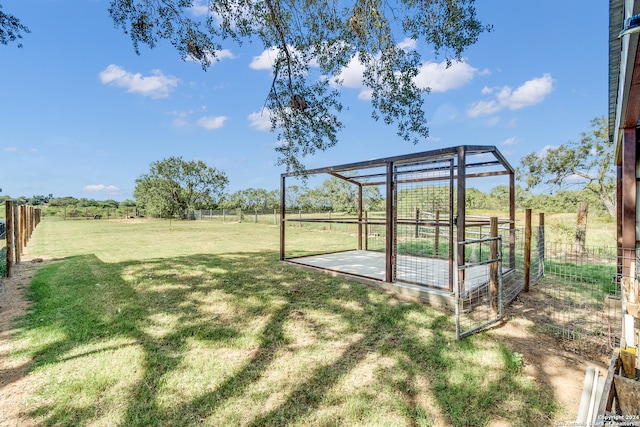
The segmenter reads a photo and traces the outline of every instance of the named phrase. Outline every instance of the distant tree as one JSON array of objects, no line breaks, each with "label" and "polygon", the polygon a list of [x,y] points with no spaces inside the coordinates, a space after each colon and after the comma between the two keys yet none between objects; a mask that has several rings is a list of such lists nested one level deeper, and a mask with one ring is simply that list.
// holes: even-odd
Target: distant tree
[{"label": "distant tree", "polygon": [[[0,5],[0,43],[6,45],[9,43],[23,38],[22,33],[30,33],[30,29],[21,23],[19,19],[12,15],[2,12],[2,5]],[[22,48],[22,43],[18,42],[17,47]]]},{"label": "distant tree", "polygon": [[50,199],[50,197],[42,195],[34,195],[28,200],[28,204],[33,206],[37,206],[49,203]]},{"label": "distant tree", "polygon": [[576,186],[584,192],[590,192],[596,195],[611,217],[616,215],[616,201],[614,171],[614,145],[608,136],[608,121],[604,116],[591,120],[591,129],[586,132],[582,132],[580,141],[576,142],[571,141],[556,148],[550,148],[543,153],[531,153],[522,158],[520,165],[517,171],[518,179],[524,183],[528,189],[534,188],[540,185],[548,185],[556,189],[564,189],[571,186]]},{"label": "distant tree", "polygon": [[509,186],[505,185],[499,185],[494,187],[489,191],[488,198],[488,208],[496,210],[502,210],[506,209],[509,205],[510,201],[510,191]]},{"label": "distant tree", "polygon": [[49,205],[53,207],[74,206],[78,203],[77,199],[73,197],[68,196],[66,197],[51,198],[49,204]]},{"label": "distant tree", "polygon": [[273,78],[264,106],[271,119],[272,129],[278,133],[280,160],[289,169],[303,170],[300,157],[334,146],[338,141],[337,132],[343,125],[337,116],[343,109],[338,88],[343,82],[342,71],[354,61],[363,64],[363,83],[369,90],[375,120],[382,118],[386,124],[397,122],[398,133],[402,138],[415,143],[429,136],[423,106],[423,93],[430,89],[417,87],[415,79],[423,62],[421,52],[443,53],[447,64],[461,59],[464,50],[476,42],[481,32],[491,30],[477,19],[473,0],[390,0],[357,1],[349,4],[335,0],[268,0],[255,2],[240,0],[203,1],[203,18],[196,17],[196,3],[188,0],[111,0],[109,11],[114,23],[130,36],[136,53],[142,43],[152,48],[164,38],[176,48],[183,59],[197,61],[205,69],[221,55],[224,40],[233,40],[239,43],[259,40],[266,49],[272,49],[273,60],[272,64]]},{"label": "distant tree", "polygon": [[171,157],[160,161],[151,163],[149,173],[141,175],[136,181],[134,196],[140,207],[144,208],[161,216],[172,216],[177,214],[183,219],[187,218],[189,211],[193,209],[205,208],[214,206],[228,183],[225,173],[208,166],[203,161],[186,161],[179,157]]},{"label": "distant tree", "polygon": [[264,210],[277,209],[279,206],[279,200],[280,194],[278,190],[268,191],[264,189],[249,188],[230,194],[224,195],[219,205],[224,209],[239,208],[246,210]]},{"label": "distant tree", "polygon": [[466,207],[470,209],[484,209],[488,208],[489,204],[488,195],[481,191],[477,189],[473,188],[466,188],[466,195],[467,203]]},{"label": "distant tree", "polygon": [[[358,190],[357,186],[337,177],[332,177],[322,182],[321,186],[316,189],[308,190],[308,196],[313,207],[317,209],[325,209],[329,208],[334,211],[338,211],[352,214],[356,212],[358,207]],[[382,196],[377,186],[365,186],[363,189],[363,209],[368,210],[377,209],[382,200]]]},{"label": "distant tree", "polygon": [[[329,181],[325,181],[321,187],[307,189],[299,198],[300,205],[303,210],[320,211],[334,210],[334,199],[341,196],[335,195],[332,199],[331,189],[326,186],[331,183]],[[341,210],[341,202],[337,201],[335,205],[335,210]],[[350,192],[353,190],[345,188],[345,192]],[[348,208],[349,212],[354,208]],[[346,197],[351,199],[351,196]]]},{"label": "distant tree", "polygon": [[136,207],[136,202],[133,200],[128,199],[121,202],[120,203],[118,207],[120,208],[135,207]]},{"label": "distant tree", "polygon": [[265,203],[265,209],[279,209],[280,205],[280,190],[272,190],[268,192],[267,193]]},{"label": "distant tree", "polygon": [[99,204],[96,200],[92,199],[83,198],[79,199],[76,205],[78,207],[83,207],[81,208],[90,207],[95,207],[99,206]]},{"label": "distant tree", "polygon": [[103,209],[113,209],[118,208],[120,204],[118,201],[111,199],[106,199],[108,200],[100,201],[98,202],[98,206]]},{"label": "distant tree", "polygon": [[303,206],[304,202],[304,195],[308,192],[308,188],[304,186],[292,185],[286,188],[285,193],[285,205],[286,209],[302,209],[307,207]]}]

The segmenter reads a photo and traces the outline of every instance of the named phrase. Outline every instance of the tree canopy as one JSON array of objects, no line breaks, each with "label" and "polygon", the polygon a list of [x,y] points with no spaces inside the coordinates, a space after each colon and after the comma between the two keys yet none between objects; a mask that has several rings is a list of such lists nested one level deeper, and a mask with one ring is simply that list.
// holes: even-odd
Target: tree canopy
[{"label": "tree canopy", "polygon": [[[111,0],[109,12],[115,24],[131,37],[134,49],[139,53],[140,44],[154,48],[161,40],[168,40],[177,50],[183,59],[197,61],[206,69],[214,62],[228,39],[240,43],[258,40],[274,53],[272,85],[267,93],[264,108],[271,118],[272,130],[278,133],[280,160],[288,169],[305,170],[299,158],[337,144],[337,133],[343,126],[338,116],[343,108],[340,98],[341,72],[356,60],[364,67],[363,84],[369,88],[374,119],[383,119],[386,124],[396,123],[399,136],[415,143],[428,136],[422,96],[429,88],[419,88],[415,82],[422,60],[420,50],[431,49],[443,54],[448,64],[459,59],[466,48],[476,42],[479,35],[491,29],[477,19],[473,0],[357,0],[351,4],[336,0],[268,0],[252,2],[241,0],[223,0],[196,2],[189,0]],[[206,9],[202,19],[192,12],[200,6]]]},{"label": "tree canopy", "polygon": [[577,141],[571,141],[554,148],[550,148],[543,153],[530,153],[523,157],[517,170],[518,178],[529,189],[542,185],[548,185],[556,189],[563,189],[570,186],[578,186],[581,190],[595,194],[611,216],[615,216],[616,211],[615,183],[613,170],[614,162],[614,144],[608,139],[608,120],[604,117],[591,119],[591,129],[581,133],[581,139]]},{"label": "tree canopy", "polygon": [[[295,209],[325,211],[336,211],[351,214],[357,212],[358,202],[358,187],[344,180],[334,177],[330,177],[322,182],[320,186],[314,188],[300,187],[295,185],[287,188],[285,193],[286,201],[286,207],[289,209]],[[384,199],[380,192],[378,186],[365,186],[362,193],[364,210],[379,210],[384,208]]]},{"label": "tree canopy", "polygon": [[171,157],[161,161],[151,162],[149,173],[141,175],[136,181],[134,196],[139,206],[161,216],[169,216],[178,215],[182,218],[187,218],[190,210],[202,208],[211,208],[216,204],[228,183],[225,173],[208,166],[203,161],[186,161],[179,157]]},{"label": "tree canopy", "polygon": [[[2,11],[2,6],[0,3],[0,43],[6,45],[10,43],[23,38],[23,33],[30,33],[30,30],[25,25],[21,23],[19,19],[12,15]],[[22,47],[22,43],[18,42],[17,47]]]},{"label": "tree canopy", "polygon": [[257,210],[278,209],[280,202],[280,194],[278,190],[266,191],[268,190],[257,188],[247,188],[249,189],[240,190],[228,195],[224,195],[219,205],[222,209],[233,208],[239,208],[247,210]]}]

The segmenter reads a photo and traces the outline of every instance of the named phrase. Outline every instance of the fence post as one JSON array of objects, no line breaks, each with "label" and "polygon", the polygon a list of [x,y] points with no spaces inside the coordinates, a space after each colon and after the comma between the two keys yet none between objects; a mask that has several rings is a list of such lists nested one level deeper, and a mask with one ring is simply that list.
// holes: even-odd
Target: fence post
[{"label": "fence post", "polygon": [[580,202],[577,206],[577,217],[576,221],[575,242],[575,252],[580,254],[585,252],[586,230],[587,225],[588,209],[588,204],[585,202]]},{"label": "fence post", "polygon": [[[496,314],[499,314],[499,293],[498,284],[499,280],[498,275],[498,263],[493,261],[490,265],[490,285],[491,305]],[[490,217],[490,237],[494,239],[498,237],[498,217]],[[498,241],[496,240],[491,240],[490,245],[490,260],[496,260],[498,256]]]},{"label": "fence post", "polygon": [[274,209],[274,225],[277,225],[277,209]]},{"label": "fence post", "polygon": [[6,226],[5,230],[6,244],[6,260],[7,268],[6,273],[7,277],[12,277],[13,273],[14,255],[14,225],[13,202],[9,200],[5,201],[6,217]]},{"label": "fence post", "polygon": [[440,230],[439,226],[440,212],[439,210],[436,210],[435,215],[435,228],[434,249],[434,257],[438,259],[439,253],[439,246]]},{"label": "fence post", "polygon": [[526,209],[525,224],[525,231],[524,254],[524,291],[529,293],[530,277],[530,272],[531,250],[531,209]]},{"label": "fence post", "polygon": [[415,207],[414,211],[415,223],[415,237],[416,239],[419,238],[419,225],[420,215],[420,211],[419,207]]},{"label": "fence post", "polygon": [[24,248],[27,244],[27,233],[28,235],[27,226],[28,228],[27,221],[27,216],[26,211],[27,205],[20,205],[19,210],[20,219],[19,226],[19,236],[21,244],[20,245],[20,255],[22,255]]},{"label": "fence post", "polygon": [[368,217],[369,211],[364,211],[364,220],[365,230],[364,234],[365,246],[364,250],[368,250],[368,244],[369,228]]},{"label": "fence post", "polygon": [[539,213],[539,219],[538,242],[538,260],[539,258],[538,267],[538,280],[544,276],[544,270],[545,248],[545,232],[544,227],[545,229],[544,218],[544,213]]},{"label": "fence post", "polygon": [[16,265],[21,262],[22,245],[20,233],[21,223],[20,208],[16,202],[13,206],[14,222],[14,243],[15,247],[14,256],[14,261]]}]

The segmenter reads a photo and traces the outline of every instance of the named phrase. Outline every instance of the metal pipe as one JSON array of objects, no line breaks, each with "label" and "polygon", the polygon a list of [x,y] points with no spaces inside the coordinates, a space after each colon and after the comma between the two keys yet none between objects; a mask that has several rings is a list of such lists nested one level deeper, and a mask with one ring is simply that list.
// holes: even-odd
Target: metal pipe
[{"label": "metal pipe", "polygon": [[595,408],[595,404],[598,385],[598,381],[599,377],[598,372],[598,368],[595,368],[594,377],[592,386],[587,419],[587,425],[591,425],[593,423],[595,416],[594,412]]},{"label": "metal pipe", "polygon": [[589,417],[591,409],[591,405],[593,390],[593,383],[597,381],[596,372],[596,368],[592,367],[588,367],[586,371],[584,380],[582,393],[577,416],[576,422],[581,425],[586,425],[587,421]]}]

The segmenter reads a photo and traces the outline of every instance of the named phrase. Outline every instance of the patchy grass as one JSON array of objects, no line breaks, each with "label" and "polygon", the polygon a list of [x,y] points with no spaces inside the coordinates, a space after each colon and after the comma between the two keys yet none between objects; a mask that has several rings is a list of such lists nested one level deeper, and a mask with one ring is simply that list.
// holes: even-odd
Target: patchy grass
[{"label": "patchy grass", "polygon": [[[125,223],[101,221],[43,221],[28,248],[31,256],[51,254],[61,259],[38,270],[30,286],[31,311],[21,319],[13,357],[34,359],[30,373],[42,384],[23,409],[41,425],[232,425],[253,426],[278,425],[483,426],[498,418],[519,426],[549,425],[556,409],[552,394],[521,373],[518,356],[489,334],[478,334],[458,343],[452,316],[422,305],[402,302],[362,285],[293,268],[277,261],[278,228],[273,226],[192,222],[161,222]],[[289,238],[312,242],[313,232],[290,230]]]}]

